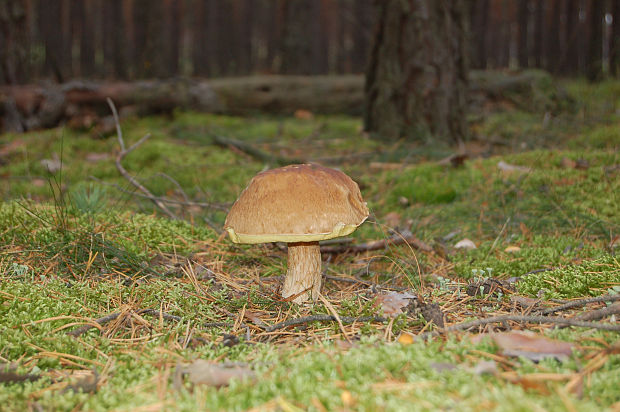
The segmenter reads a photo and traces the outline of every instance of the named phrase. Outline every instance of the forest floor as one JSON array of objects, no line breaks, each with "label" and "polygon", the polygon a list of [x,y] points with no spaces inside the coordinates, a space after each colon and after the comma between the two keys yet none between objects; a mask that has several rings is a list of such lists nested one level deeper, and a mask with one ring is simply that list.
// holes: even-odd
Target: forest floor
[{"label": "forest floor", "polygon": [[[19,135],[3,135],[0,151],[0,275],[0,403],[2,410],[283,410],[473,410],[526,411],[620,410],[620,264],[616,255],[620,244],[620,82],[593,84],[575,81],[562,85],[575,102],[568,108],[530,111],[502,101],[469,118],[477,139],[466,146],[469,156],[443,161],[454,149],[431,144],[412,146],[404,142],[378,142],[361,133],[361,119],[341,116],[231,117],[180,112],[167,116],[123,119],[122,128],[127,148],[149,132],[152,136],[127,154],[121,164],[179,219],[170,218],[120,173],[114,163],[120,147],[118,138],[62,128]],[[255,173],[298,158],[340,168],[357,181],[372,213],[367,222],[341,243],[325,245],[323,298],[313,305],[298,306],[277,297],[286,265],[284,245],[234,245],[220,232],[227,209]],[[260,151],[252,154],[222,139],[233,139]],[[378,250],[368,246],[376,240],[385,241]]]}]

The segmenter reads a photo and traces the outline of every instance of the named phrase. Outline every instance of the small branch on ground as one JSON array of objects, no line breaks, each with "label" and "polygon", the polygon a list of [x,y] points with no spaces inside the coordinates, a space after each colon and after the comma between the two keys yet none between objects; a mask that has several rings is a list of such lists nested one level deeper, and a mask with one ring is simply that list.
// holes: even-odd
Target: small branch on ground
[{"label": "small branch on ground", "polygon": [[281,166],[293,164],[306,163],[306,161],[299,159],[283,157],[267,153],[245,142],[217,135],[213,135],[213,141],[216,145],[227,148],[232,147],[243,152],[260,161]]},{"label": "small branch on ground", "polygon": [[546,309],[541,312],[542,315],[545,315],[577,307],[584,306],[591,303],[607,302],[607,301],[611,302],[620,301],[620,294],[616,294],[614,295],[605,295],[594,297],[575,300],[566,303],[559,306],[554,307]]},{"label": "small branch on ground", "polygon": [[149,138],[150,134],[144,136],[130,147],[126,149],[124,140],[122,134],[119,117],[115,106],[113,102],[110,98],[107,98],[108,105],[112,111],[115,123],[119,145],[121,150],[116,157],[115,162],[117,170],[135,187],[139,190],[161,210],[169,217],[176,220],[178,218],[173,212],[169,210],[167,206],[155,196],[145,187],[141,184],[132,176],[128,172],[122,165],[122,161],[126,155],[137,148],[141,144]]},{"label": "small branch on ground", "polygon": [[350,253],[361,253],[366,251],[370,251],[384,249],[392,245],[408,244],[409,245],[425,252],[431,252],[433,248],[413,235],[403,236],[399,234],[398,235],[394,235],[387,239],[378,240],[356,245],[323,246],[321,246],[321,253],[335,254]]},{"label": "small branch on ground", "polygon": [[[67,333],[69,336],[77,337],[83,334],[91,329],[95,328],[95,326],[91,324],[87,324]],[[120,311],[115,313],[111,314],[101,318],[94,320],[95,324],[102,325],[116,319],[121,315]]]},{"label": "small branch on ground", "polygon": [[154,196],[152,198],[141,193],[132,190],[128,190],[115,183],[111,183],[103,181],[93,176],[90,176],[90,179],[95,181],[103,185],[109,186],[113,187],[123,193],[133,196],[151,200],[151,199],[155,199],[165,203],[178,205],[185,206],[192,206],[204,208],[209,208],[224,211],[228,211],[231,204],[223,203],[213,203],[189,201],[180,200],[163,197]]},{"label": "small branch on ground", "polygon": [[[337,322],[336,316],[323,314],[321,315],[314,315],[291,319],[275,324],[264,329],[267,332],[273,332],[273,331],[291,326],[295,326],[317,321],[333,321]],[[387,318],[376,316],[353,317],[341,316],[340,319],[343,324],[347,323],[347,324],[355,322],[385,322]]]},{"label": "small branch on ground", "polygon": [[448,332],[466,330],[475,327],[493,323],[499,323],[509,321],[521,323],[529,323],[552,324],[569,326],[590,328],[603,330],[616,331],[620,331],[620,325],[582,321],[568,318],[557,317],[537,316],[509,315],[502,315],[484,319],[480,319],[453,325],[447,327],[443,331]]}]

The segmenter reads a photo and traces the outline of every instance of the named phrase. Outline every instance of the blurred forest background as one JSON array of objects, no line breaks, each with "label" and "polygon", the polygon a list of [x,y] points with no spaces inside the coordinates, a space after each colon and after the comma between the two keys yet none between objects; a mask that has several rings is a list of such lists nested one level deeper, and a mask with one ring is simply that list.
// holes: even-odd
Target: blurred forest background
[{"label": "blurred forest background", "polygon": [[[343,74],[364,72],[372,43],[374,20],[377,15],[371,0],[9,0],[2,0],[0,8],[0,84],[23,84],[47,78],[62,82],[75,78],[136,79],[182,76],[220,77],[259,74]],[[467,2],[470,29],[469,56],[471,69],[542,68],[552,73],[569,76],[584,75],[593,80],[601,78],[604,74],[619,75],[620,64],[620,0],[473,0]]]}]

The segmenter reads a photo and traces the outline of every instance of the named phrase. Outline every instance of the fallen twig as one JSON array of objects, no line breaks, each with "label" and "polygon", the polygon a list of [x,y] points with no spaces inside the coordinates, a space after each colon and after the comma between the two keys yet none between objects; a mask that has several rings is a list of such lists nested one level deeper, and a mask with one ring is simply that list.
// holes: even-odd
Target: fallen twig
[{"label": "fallen twig", "polygon": [[[95,326],[91,324],[87,324],[82,326],[67,333],[68,335],[72,336],[77,337],[90,330],[91,329],[95,328]],[[94,320],[95,323],[102,325],[118,318],[122,314],[119,312],[114,313],[101,318]]]},{"label": "fallen twig", "polygon": [[330,254],[353,253],[360,253],[362,252],[383,249],[391,245],[409,244],[411,246],[426,252],[429,252],[433,250],[430,246],[423,242],[413,235],[403,236],[399,234],[389,237],[391,238],[373,241],[357,245],[322,246],[321,247],[321,252]]},{"label": "fallen twig", "polygon": [[228,211],[231,204],[227,203],[214,203],[190,201],[180,200],[164,197],[155,196],[151,197],[135,191],[126,189],[117,184],[103,181],[91,175],[90,179],[104,185],[113,187],[125,194],[151,200],[154,199],[164,203],[181,205],[182,206],[192,206],[215,209],[223,211]]},{"label": "fallen twig", "polygon": [[115,162],[117,170],[135,187],[139,190],[161,210],[169,217],[175,220],[179,218],[171,211],[168,208],[163,202],[159,200],[145,187],[141,184],[132,176],[128,172],[122,165],[122,161],[124,157],[136,148],[150,137],[150,134],[147,134],[127,149],[125,147],[125,143],[122,134],[119,117],[115,106],[113,102],[110,98],[107,98],[108,105],[112,111],[115,123],[119,145],[121,150],[116,157]]},{"label": "fallen twig", "polygon": [[[144,309],[136,310],[135,313],[139,315],[145,314],[160,317],[165,320],[177,322],[182,321],[183,318],[178,316],[169,314],[165,312],[150,308],[148,309]],[[67,333],[68,335],[77,337],[90,330],[96,327],[94,324],[87,324]],[[95,320],[94,323],[102,325],[118,318],[121,314],[121,312],[116,312]],[[233,326],[233,324],[229,322],[206,322],[199,325],[206,328],[217,327],[224,327]]]},{"label": "fallen twig", "polygon": [[[332,315],[321,314],[319,315],[314,315],[303,317],[290,319],[270,326],[264,329],[267,332],[272,332],[279,329],[285,328],[290,326],[294,326],[316,321],[337,321],[336,317]],[[340,319],[342,323],[365,322],[371,321],[374,322],[383,322],[387,320],[387,318],[376,316],[353,317],[341,316]]]},{"label": "fallen twig", "polygon": [[307,163],[301,159],[288,158],[270,154],[259,149],[245,142],[217,135],[213,135],[213,142],[217,145],[223,147],[233,147],[263,162],[274,164],[281,166],[292,164]]},{"label": "fallen twig", "polygon": [[524,323],[543,323],[589,328],[614,331],[620,331],[620,325],[602,323],[590,322],[567,318],[559,317],[535,316],[513,315],[502,315],[484,319],[480,319],[452,325],[443,330],[446,332],[465,330],[475,327],[493,323],[497,323],[509,321]]},{"label": "fallen twig", "polygon": [[574,319],[582,321],[589,321],[598,320],[609,316],[616,315],[620,314],[620,302],[613,304],[610,306],[596,310],[586,312],[579,315],[574,318]]},{"label": "fallen twig", "polygon": [[586,305],[592,303],[606,302],[607,301],[611,302],[620,301],[620,294],[615,294],[613,295],[605,295],[594,297],[575,300],[566,303],[559,306],[554,307],[546,309],[541,312],[542,315],[546,315],[552,313]]}]

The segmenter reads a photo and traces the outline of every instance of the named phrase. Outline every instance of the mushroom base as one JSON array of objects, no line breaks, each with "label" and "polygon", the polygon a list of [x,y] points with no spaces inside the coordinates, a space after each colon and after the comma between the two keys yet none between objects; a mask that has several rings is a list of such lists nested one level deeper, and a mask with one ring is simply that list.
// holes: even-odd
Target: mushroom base
[{"label": "mushroom base", "polygon": [[288,268],[282,289],[282,297],[285,298],[296,295],[300,295],[291,301],[299,304],[305,302],[310,299],[314,302],[318,297],[321,286],[321,261],[320,248],[318,242],[288,243]]}]

